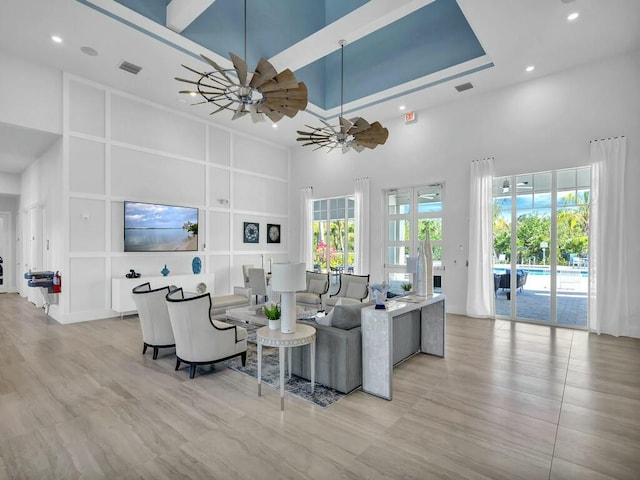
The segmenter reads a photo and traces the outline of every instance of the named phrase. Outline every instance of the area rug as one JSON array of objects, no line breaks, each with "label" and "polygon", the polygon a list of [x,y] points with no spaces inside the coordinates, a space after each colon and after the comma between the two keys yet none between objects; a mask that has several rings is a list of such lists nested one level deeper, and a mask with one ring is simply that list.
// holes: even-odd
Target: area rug
[{"label": "area rug", "polygon": [[[331,388],[316,383],[314,393],[311,392],[311,386],[309,381],[292,374],[290,379],[287,372],[285,375],[285,392],[310,402],[321,407],[328,407],[346,395]],[[256,331],[260,326],[225,320],[228,323],[241,325],[248,330],[247,340],[247,364],[243,367],[237,358],[221,362],[226,367],[252,377],[257,379],[257,358]],[[279,353],[277,348],[263,347],[262,370],[262,381],[279,392]]]}]

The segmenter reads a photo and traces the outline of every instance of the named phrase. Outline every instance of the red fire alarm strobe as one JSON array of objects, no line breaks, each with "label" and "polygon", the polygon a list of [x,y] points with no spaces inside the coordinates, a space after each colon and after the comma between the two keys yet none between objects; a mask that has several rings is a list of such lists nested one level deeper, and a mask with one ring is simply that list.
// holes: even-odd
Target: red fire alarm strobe
[{"label": "red fire alarm strobe", "polygon": [[405,124],[412,123],[416,121],[416,113],[412,111],[413,112],[408,112],[404,114],[404,120]]}]

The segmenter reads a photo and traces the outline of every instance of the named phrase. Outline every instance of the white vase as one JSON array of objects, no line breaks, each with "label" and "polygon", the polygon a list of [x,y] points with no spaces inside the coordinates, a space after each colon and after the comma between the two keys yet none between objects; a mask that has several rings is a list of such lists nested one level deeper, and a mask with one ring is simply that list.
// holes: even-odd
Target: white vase
[{"label": "white vase", "polygon": [[433,253],[432,246],[430,238],[429,230],[426,230],[426,238],[424,242],[425,248],[424,247],[426,258],[426,291],[427,295],[433,295]]},{"label": "white vase", "polygon": [[429,232],[427,229],[425,239],[420,246],[417,260],[416,279],[415,291],[418,296],[425,296],[433,293],[433,262],[432,249]]},{"label": "white vase", "polygon": [[280,319],[274,320],[269,319],[269,329],[272,330],[279,330],[281,325],[281,321]]},{"label": "white vase", "polygon": [[426,266],[427,262],[426,251],[426,246],[424,241],[420,245],[417,259],[416,272],[415,291],[417,296],[426,296],[427,292],[427,270]]}]

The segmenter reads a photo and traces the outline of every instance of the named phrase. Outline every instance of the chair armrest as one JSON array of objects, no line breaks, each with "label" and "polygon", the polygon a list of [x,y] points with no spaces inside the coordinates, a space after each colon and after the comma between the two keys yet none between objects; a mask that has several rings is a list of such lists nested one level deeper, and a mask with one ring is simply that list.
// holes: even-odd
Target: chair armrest
[{"label": "chair armrest", "polygon": [[252,294],[251,292],[251,288],[243,287],[236,287],[238,286],[234,287],[234,294],[237,295],[246,296],[244,297],[250,298]]}]

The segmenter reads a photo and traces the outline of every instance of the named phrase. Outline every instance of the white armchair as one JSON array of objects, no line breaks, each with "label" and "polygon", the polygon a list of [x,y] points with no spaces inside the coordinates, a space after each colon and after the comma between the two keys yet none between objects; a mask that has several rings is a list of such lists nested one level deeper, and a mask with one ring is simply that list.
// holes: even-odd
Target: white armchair
[{"label": "white armchair", "polygon": [[247,333],[245,328],[212,319],[210,313],[212,304],[210,294],[196,295],[185,298],[184,291],[180,288],[166,295],[166,302],[175,337],[176,351],[177,360],[175,370],[179,369],[181,361],[190,365],[190,379],[194,378],[197,365],[208,365],[241,355],[242,366],[246,365]]},{"label": "white armchair", "polygon": [[306,271],[306,290],[302,291],[296,292],[296,303],[302,306],[314,308],[320,310],[324,308],[323,303],[323,296],[329,291],[329,273],[319,273],[310,271]]},{"label": "white armchair", "polygon": [[143,354],[145,354],[148,347],[153,347],[153,360],[157,359],[159,348],[175,347],[174,335],[170,321],[165,299],[170,290],[168,286],[161,288],[152,290],[148,282],[137,286],[132,289],[133,298],[137,309],[141,327],[143,340]]},{"label": "white armchair", "polygon": [[339,277],[340,284],[338,292],[326,299],[326,308],[333,308],[338,300],[341,300],[341,304],[343,305],[351,303],[359,303],[366,299],[368,295],[369,275],[357,275],[341,273]]}]

